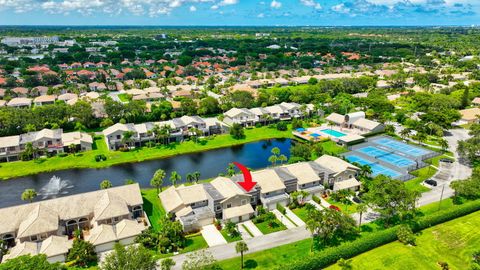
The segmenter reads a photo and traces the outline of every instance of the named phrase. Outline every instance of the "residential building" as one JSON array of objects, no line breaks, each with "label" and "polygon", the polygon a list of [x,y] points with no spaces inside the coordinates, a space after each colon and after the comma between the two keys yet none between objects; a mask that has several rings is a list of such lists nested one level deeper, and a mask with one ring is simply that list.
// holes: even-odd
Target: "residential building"
[{"label": "residential building", "polygon": [[10,252],[4,256],[3,261],[27,254],[35,255],[41,253],[46,255],[50,262],[65,261],[65,257],[71,247],[74,232],[80,230],[84,238],[93,244],[97,252],[111,250],[117,241],[125,245],[132,244],[136,236],[149,226],[148,222],[143,211],[143,202],[138,184],[132,184],[113,188],[21,205],[0,209],[0,214],[2,218],[0,222],[0,239],[5,240],[10,248]]},{"label": "residential building", "polygon": [[480,112],[480,108],[476,107],[475,108],[471,108],[458,111],[461,115],[460,123],[464,124],[479,123]]},{"label": "residential building", "polygon": [[360,187],[361,183],[355,178],[358,174],[361,169],[339,158],[327,155],[323,155],[315,160],[314,162],[326,169],[327,174],[323,184],[331,189],[335,191],[345,189],[349,189],[356,190]]},{"label": "residential building", "polygon": [[52,155],[65,152],[70,152],[72,143],[76,147],[76,151],[86,151],[92,149],[93,140],[91,136],[86,133],[80,132],[63,133],[63,129],[57,129],[53,130],[49,129],[44,129],[40,131],[32,132],[19,135],[3,137],[0,137],[0,162],[6,162],[19,160],[21,154],[25,151],[27,144],[32,144],[32,148],[37,149],[38,154],[42,155]]}]

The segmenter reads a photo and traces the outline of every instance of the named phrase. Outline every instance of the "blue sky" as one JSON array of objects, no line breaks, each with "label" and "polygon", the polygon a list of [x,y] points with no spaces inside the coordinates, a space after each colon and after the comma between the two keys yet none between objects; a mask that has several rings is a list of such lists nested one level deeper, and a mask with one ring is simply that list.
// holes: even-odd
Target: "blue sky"
[{"label": "blue sky", "polygon": [[480,24],[480,0],[267,0],[108,0],[0,0],[0,25],[151,25],[303,25],[333,25],[337,26],[360,25],[474,25]]}]

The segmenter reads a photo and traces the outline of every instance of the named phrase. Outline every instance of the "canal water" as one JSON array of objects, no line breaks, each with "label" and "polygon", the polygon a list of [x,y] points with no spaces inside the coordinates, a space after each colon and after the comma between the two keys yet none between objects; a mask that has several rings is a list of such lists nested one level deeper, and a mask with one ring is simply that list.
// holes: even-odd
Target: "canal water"
[{"label": "canal water", "polygon": [[123,185],[128,178],[138,182],[142,188],[150,187],[150,180],[156,170],[161,168],[168,174],[164,180],[164,185],[170,185],[169,179],[171,171],[176,171],[182,176],[182,180],[177,182],[177,184],[185,182],[187,174],[199,171],[201,175],[200,179],[205,179],[217,176],[221,173],[225,174],[229,163],[237,161],[252,169],[259,169],[269,166],[268,158],[270,157],[272,148],[277,147],[281,150],[281,153],[289,157],[289,150],[292,143],[291,139],[272,139],[249,143],[242,145],[196,153],[180,155],[167,158],[125,164],[99,169],[72,169],[38,174],[0,182],[0,208],[21,204],[21,193],[28,188],[34,188],[38,194],[36,201],[51,198],[98,190],[101,181],[108,179],[115,186]]}]

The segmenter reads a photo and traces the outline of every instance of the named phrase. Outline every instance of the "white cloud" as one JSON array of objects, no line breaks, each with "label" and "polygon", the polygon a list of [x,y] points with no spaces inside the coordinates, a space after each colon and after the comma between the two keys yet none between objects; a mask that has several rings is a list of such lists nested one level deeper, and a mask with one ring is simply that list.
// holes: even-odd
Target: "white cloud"
[{"label": "white cloud", "polygon": [[223,0],[218,4],[223,6],[226,5],[233,5],[238,3],[238,0]]},{"label": "white cloud", "polygon": [[265,17],[264,13],[261,13],[256,16],[259,18],[264,18]]},{"label": "white cloud", "polygon": [[210,9],[215,10],[216,10],[220,7],[217,5],[212,5],[210,8]]},{"label": "white cloud", "polygon": [[316,2],[313,0],[300,0],[301,3],[306,6],[311,7],[312,7],[318,10],[322,9],[322,8],[321,4]]},{"label": "white cloud", "polygon": [[338,13],[346,14],[350,13],[350,8],[346,7],[345,4],[342,3],[337,5],[332,6],[332,10]]},{"label": "white cloud", "polygon": [[192,12],[194,12],[198,9],[194,6],[190,6],[189,10]]},{"label": "white cloud", "polygon": [[272,8],[277,9],[281,8],[282,4],[282,3],[275,0],[273,0],[270,5],[271,7]]}]

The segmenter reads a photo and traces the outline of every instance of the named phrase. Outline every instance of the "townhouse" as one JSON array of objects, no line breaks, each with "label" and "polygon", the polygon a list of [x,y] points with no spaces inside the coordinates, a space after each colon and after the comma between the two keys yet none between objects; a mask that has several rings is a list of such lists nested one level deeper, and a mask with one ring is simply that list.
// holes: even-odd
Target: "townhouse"
[{"label": "townhouse", "polygon": [[10,250],[3,258],[4,261],[23,255],[29,254],[33,255],[45,254],[50,262],[64,262],[69,249],[71,248],[75,232],[79,231],[84,239],[91,242],[98,253],[111,250],[117,241],[125,245],[133,244],[135,237],[149,226],[144,210],[139,184],[131,184],[112,188],[33,203],[0,209],[0,214],[2,218],[0,222],[0,238],[6,242]]},{"label": "townhouse", "polygon": [[256,215],[256,207],[261,206],[268,210],[274,210],[278,205],[287,206],[291,201],[290,194],[297,191],[304,191],[308,194],[306,199],[311,199],[313,195],[320,196],[328,188],[335,190],[346,189],[357,189],[361,184],[355,179],[360,169],[336,157],[325,155],[314,161],[291,164],[251,172],[252,180],[257,184],[248,192],[240,186],[239,182],[244,181],[243,175],[235,175],[230,178],[218,177],[208,183],[198,184],[187,186],[170,187],[159,194],[159,198],[167,213],[180,222],[185,231],[199,231],[203,226],[211,224],[217,219],[223,222],[240,222],[248,220]]},{"label": "townhouse", "polygon": [[[289,120],[306,116],[315,112],[314,106],[311,104],[302,105],[291,102],[290,103],[282,102],[282,103],[275,105],[264,107],[259,107],[250,109],[242,108],[233,108],[224,113],[223,121],[227,124],[231,125],[234,124],[239,124],[243,126],[251,126],[257,123],[263,123],[271,121]],[[319,110],[317,113],[321,113]]]},{"label": "townhouse", "polygon": [[6,162],[19,160],[21,154],[25,151],[27,144],[31,144],[34,149],[37,149],[38,154],[51,155],[71,151],[71,145],[74,145],[76,151],[86,151],[92,149],[93,140],[91,136],[86,133],[78,132],[63,133],[63,129],[43,129],[42,131],[30,132],[24,134],[12,136],[0,137],[0,162]]},{"label": "townhouse", "polygon": [[336,126],[340,128],[352,129],[358,131],[358,133],[362,135],[379,133],[384,131],[385,126],[381,123],[371,120],[365,118],[365,114],[363,111],[351,113],[343,115],[336,113],[331,114],[325,118],[331,125]]},{"label": "townhouse", "polygon": [[[182,117],[160,122],[150,122],[134,125],[136,124],[124,124],[118,123],[104,130],[103,133],[105,137],[107,145],[110,150],[116,150],[128,144],[129,147],[138,147],[149,141],[153,141],[163,136],[159,134],[155,134],[155,130],[162,133],[167,141],[180,141],[192,136],[209,136],[209,135],[225,133],[229,128],[223,123],[215,118],[202,118],[198,116],[182,116]],[[130,133],[127,141],[123,138],[127,131]]]}]

